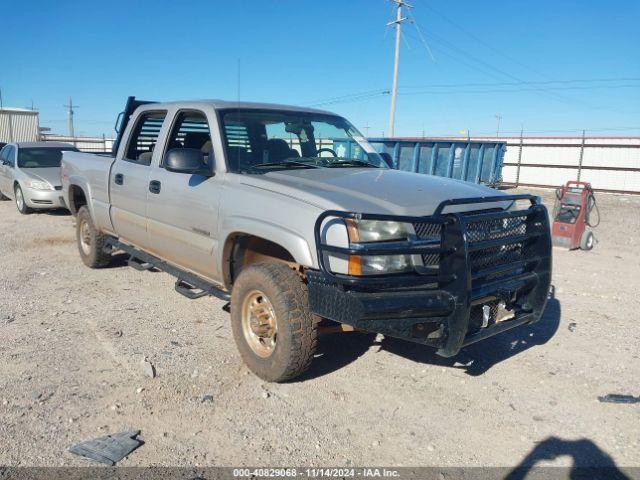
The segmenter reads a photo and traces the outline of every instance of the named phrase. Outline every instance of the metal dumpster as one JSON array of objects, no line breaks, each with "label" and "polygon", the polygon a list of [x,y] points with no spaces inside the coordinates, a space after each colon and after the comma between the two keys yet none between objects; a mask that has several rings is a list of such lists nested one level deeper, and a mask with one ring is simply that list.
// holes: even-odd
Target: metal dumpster
[{"label": "metal dumpster", "polygon": [[394,168],[402,170],[446,177],[497,187],[502,182],[502,168],[504,155],[506,148],[506,142],[468,140],[464,139],[402,138],[368,138],[370,142],[378,152],[385,152],[391,155]]}]

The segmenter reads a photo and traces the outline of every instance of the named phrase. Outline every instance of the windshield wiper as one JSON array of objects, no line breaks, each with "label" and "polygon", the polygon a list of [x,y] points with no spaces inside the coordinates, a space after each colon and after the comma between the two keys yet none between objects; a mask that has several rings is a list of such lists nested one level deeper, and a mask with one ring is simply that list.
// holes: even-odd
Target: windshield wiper
[{"label": "windshield wiper", "polygon": [[361,167],[374,168],[380,168],[379,166],[368,162],[359,160],[352,159],[350,160],[346,160],[328,163],[326,166],[330,168],[336,167],[349,166]]},{"label": "windshield wiper", "polygon": [[256,164],[251,166],[250,169],[257,169],[271,167],[287,167],[291,166],[293,167],[316,168],[320,168],[313,164],[298,161],[290,160],[285,160],[278,162],[267,162]]}]

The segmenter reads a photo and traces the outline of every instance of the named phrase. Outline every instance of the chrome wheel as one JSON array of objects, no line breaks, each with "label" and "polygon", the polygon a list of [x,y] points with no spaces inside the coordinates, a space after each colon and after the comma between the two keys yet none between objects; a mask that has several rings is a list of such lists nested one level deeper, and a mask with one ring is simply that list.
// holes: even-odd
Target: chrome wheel
[{"label": "chrome wheel", "polygon": [[80,242],[80,246],[82,250],[85,255],[89,255],[91,252],[91,229],[88,221],[82,219],[80,226],[80,234],[79,238]]},{"label": "chrome wheel", "polygon": [[273,306],[270,301],[264,293],[258,290],[252,290],[244,297],[242,308],[242,328],[245,340],[255,354],[262,358],[266,358],[272,355],[276,345],[277,335],[277,321]]},{"label": "chrome wheel", "polygon": [[15,192],[16,205],[18,209],[21,213],[24,209],[25,203],[22,191],[20,187],[16,187]]}]

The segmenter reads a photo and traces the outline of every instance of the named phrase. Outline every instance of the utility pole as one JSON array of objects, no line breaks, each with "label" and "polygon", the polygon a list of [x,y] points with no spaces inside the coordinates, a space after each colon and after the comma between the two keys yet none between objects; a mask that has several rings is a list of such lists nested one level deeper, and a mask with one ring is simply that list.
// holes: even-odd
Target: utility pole
[{"label": "utility pole", "polygon": [[74,110],[74,106],[72,102],[72,98],[70,96],[69,100],[69,104],[63,106],[68,109],[68,126],[69,136],[73,138],[74,136],[75,138],[74,129],[74,124],[73,120]]},{"label": "utility pole", "polygon": [[500,132],[500,128],[502,117],[502,115],[500,114],[496,114],[495,117],[497,120],[497,124],[496,137],[499,137]]},{"label": "utility pole", "polygon": [[408,19],[402,16],[402,7],[413,8],[413,7],[402,0],[391,0],[391,2],[396,4],[397,11],[396,14],[396,20],[388,23],[387,26],[394,25],[396,30],[395,45],[395,52],[393,78],[389,122],[389,137],[394,137],[394,132],[395,116],[396,102],[398,83],[399,57],[400,50],[401,30],[402,23]]}]

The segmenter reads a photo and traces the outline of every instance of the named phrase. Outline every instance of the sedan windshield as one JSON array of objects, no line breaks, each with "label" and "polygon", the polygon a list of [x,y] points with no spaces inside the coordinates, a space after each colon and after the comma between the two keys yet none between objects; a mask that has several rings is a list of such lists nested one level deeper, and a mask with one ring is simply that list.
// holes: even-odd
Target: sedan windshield
[{"label": "sedan windshield", "polygon": [[275,170],[293,169],[338,168],[387,168],[385,161],[356,129],[343,118],[328,114],[272,110],[246,109],[221,110],[221,121],[223,128],[229,171],[236,173],[264,173]]},{"label": "sedan windshield", "polygon": [[21,168],[44,168],[61,167],[62,151],[76,151],[73,147],[63,148],[39,147],[34,147],[32,148],[20,148],[18,155],[18,166]]}]

